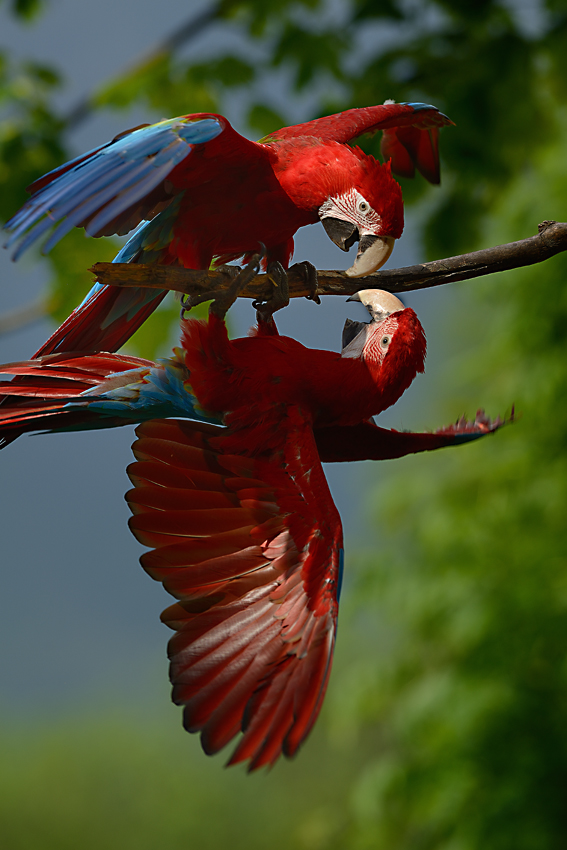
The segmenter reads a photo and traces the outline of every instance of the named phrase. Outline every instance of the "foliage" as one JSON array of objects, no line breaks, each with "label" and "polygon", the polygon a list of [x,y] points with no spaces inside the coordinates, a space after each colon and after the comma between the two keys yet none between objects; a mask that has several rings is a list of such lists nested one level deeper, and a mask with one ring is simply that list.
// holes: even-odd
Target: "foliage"
[{"label": "foliage", "polygon": [[42,0],[11,0],[11,9],[14,15],[24,20],[30,20],[39,12],[44,4]]},{"label": "foliage", "polygon": [[[382,558],[366,558],[353,605],[367,609],[365,637],[368,641],[368,621],[373,622],[375,654],[359,660],[342,687],[350,698],[334,707],[344,725],[373,729],[377,745],[367,760],[352,795],[348,847],[355,848],[530,850],[565,846],[565,774],[567,767],[567,666],[566,662],[567,606],[567,405],[565,400],[567,331],[566,256],[560,255],[542,267],[528,268],[480,285],[478,299],[469,298],[469,309],[474,315],[474,362],[451,364],[446,395],[451,397],[466,368],[493,410],[514,399],[521,418],[495,437],[471,448],[410,461],[377,501]],[[492,214],[485,229],[498,242],[529,234],[535,220],[562,212],[567,191],[567,172],[564,161],[567,125],[564,119],[558,143],[547,151],[538,170],[521,176]]]},{"label": "foliage", "polygon": [[117,711],[76,718],[60,724],[45,722],[37,732],[12,727],[0,737],[3,756],[0,766],[0,829],[4,845],[12,850],[74,850],[79,846],[84,850],[154,850],[160,847],[182,850],[195,846],[207,850],[229,847],[239,850],[263,850],[267,847],[295,850],[317,850],[340,825],[343,784],[351,778],[355,757],[330,747],[317,732],[299,762],[283,764],[275,772],[247,775],[241,767],[223,772],[221,759],[205,759],[195,738],[185,735],[172,711],[160,718]]},{"label": "foliage", "polygon": [[31,62],[18,65],[10,61],[8,54],[0,54],[0,115],[2,119],[0,126],[0,181],[4,190],[0,194],[0,218],[6,220],[27,197],[25,187],[43,173],[50,170],[60,163],[66,152],[62,140],[62,124],[51,109],[50,100],[54,92],[61,84],[60,76],[53,69]]},{"label": "foliage", "polygon": [[[443,332],[454,323],[462,355],[448,362],[446,379],[438,390],[438,405],[464,396],[463,383],[492,413],[516,401],[520,419],[493,437],[470,446],[384,465],[381,495],[375,503],[376,549],[361,562],[357,586],[343,608],[339,652],[325,717],[333,735],[353,750],[348,757],[325,743],[323,722],[297,761],[239,787],[231,772],[220,777],[219,762],[190,764],[150,728],[146,735],[97,729],[88,745],[68,731],[49,746],[33,740],[19,765],[11,758],[0,782],[4,831],[15,848],[39,846],[37,836],[47,822],[52,846],[112,846],[170,846],[271,846],[391,850],[560,850],[565,844],[567,574],[565,569],[567,497],[566,407],[567,260],[558,256],[542,265],[473,284],[475,295],[462,295],[460,317],[443,317]],[[567,11],[560,0],[526,6],[520,2],[356,0],[341,7],[342,21],[332,29],[319,2],[224,2],[218,6],[219,26],[239,27],[251,41],[249,56],[233,54],[198,64],[165,54],[100,88],[92,100],[95,108],[162,104],[162,115],[222,106],[233,82],[249,94],[245,107],[250,125],[264,134],[288,119],[263,102],[261,79],[281,66],[299,88],[307,83],[320,96],[320,111],[378,102],[386,97],[434,102],[457,123],[442,135],[443,188],[425,199],[427,251],[437,255],[530,236],[541,219],[565,219],[567,120],[563,110],[567,73]],[[0,214],[7,216],[22,201],[24,184],[65,157],[65,121],[50,106],[58,76],[33,66],[15,68],[5,55],[0,71],[0,94],[6,122],[0,141],[0,175],[6,183]],[[53,253],[55,308],[61,315],[85,293],[79,269],[104,258],[103,240],[84,240],[76,233]],[[155,316],[165,338],[178,307]],[[426,191],[423,181],[404,185],[404,195],[416,199]],[[151,808],[164,812],[157,840]],[[167,753],[159,764],[147,755],[152,748]],[[149,355],[147,328],[138,349]],[[105,833],[93,810],[112,826]]]},{"label": "foliage", "polygon": [[[219,111],[235,89],[243,93],[248,125],[263,134],[290,120],[266,103],[263,82],[270,74],[283,73],[297,93],[308,89],[319,95],[319,113],[378,102],[385,98],[436,103],[456,122],[456,128],[442,132],[443,189],[428,206],[425,246],[429,257],[473,249],[484,217],[521,169],[529,168],[554,135],[553,113],[541,91],[565,96],[567,29],[567,10],[552,0],[525,9],[519,2],[428,0],[419,2],[350,0],[330,6],[320,0],[253,0],[224,0],[211,8],[207,26],[238,31],[250,45],[246,52],[232,48],[198,63],[174,50],[162,49],[118,79],[103,81],[88,100],[89,110],[124,109],[136,104],[164,116],[200,111]],[[14,68],[7,53],[0,57],[0,116],[3,126],[0,138],[0,179],[4,185],[0,207],[0,218],[6,219],[23,202],[25,185],[70,155],[66,142],[69,120],[53,107],[53,94],[62,83],[56,71],[31,64]],[[423,180],[402,181],[407,201],[415,200],[428,190]],[[18,0],[11,8],[24,18],[40,7],[38,2]],[[51,259],[54,287],[70,286],[60,277]],[[363,142],[364,147],[378,155],[378,139]]]}]

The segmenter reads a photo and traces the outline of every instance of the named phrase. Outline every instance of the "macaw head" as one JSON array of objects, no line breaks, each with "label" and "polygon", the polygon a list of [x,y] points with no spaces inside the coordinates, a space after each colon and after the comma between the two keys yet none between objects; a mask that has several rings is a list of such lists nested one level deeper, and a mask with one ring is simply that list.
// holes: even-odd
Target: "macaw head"
[{"label": "macaw head", "polygon": [[403,228],[403,205],[401,188],[392,176],[389,162],[382,164],[358,149],[349,149],[354,156],[352,162],[353,168],[349,169],[348,178],[344,175],[338,187],[323,203],[318,210],[318,215],[329,237],[342,250],[347,251],[357,240],[359,244],[355,262],[345,273],[353,278],[370,274],[382,266],[390,256],[396,239],[401,235]]},{"label": "macaw head", "polygon": [[371,317],[370,323],[358,322],[347,319],[344,327],[341,357],[346,358],[361,358],[368,366],[388,405],[394,403],[411,383],[418,372],[424,372],[426,343],[424,331],[413,309],[405,307],[401,300],[391,293],[374,289],[358,291],[346,301],[359,301],[367,307]]}]

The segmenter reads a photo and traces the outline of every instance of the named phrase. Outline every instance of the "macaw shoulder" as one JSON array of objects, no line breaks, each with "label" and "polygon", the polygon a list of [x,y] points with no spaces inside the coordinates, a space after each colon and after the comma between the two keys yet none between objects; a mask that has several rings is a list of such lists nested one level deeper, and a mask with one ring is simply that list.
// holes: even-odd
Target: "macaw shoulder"
[{"label": "macaw shoulder", "polygon": [[215,120],[223,128],[219,134],[203,142],[191,145],[191,156],[186,158],[175,167],[169,178],[173,185],[179,188],[189,188],[193,182],[198,184],[201,177],[212,179],[223,178],[223,170],[228,173],[240,170],[248,171],[251,179],[254,171],[259,169],[264,173],[268,174],[272,172],[272,165],[276,158],[276,154],[270,147],[248,139],[236,131],[224,116],[212,113],[198,113],[184,116],[178,120],[181,125],[194,124],[208,120]]}]

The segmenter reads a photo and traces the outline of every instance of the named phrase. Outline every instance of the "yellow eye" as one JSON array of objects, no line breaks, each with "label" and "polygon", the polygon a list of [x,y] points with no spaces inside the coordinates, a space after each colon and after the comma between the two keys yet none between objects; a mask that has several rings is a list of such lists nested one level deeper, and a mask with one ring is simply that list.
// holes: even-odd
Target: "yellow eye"
[{"label": "yellow eye", "polygon": [[386,336],[384,336],[381,341],[381,345],[384,347],[386,347],[389,345],[390,341],[390,337]]},{"label": "yellow eye", "polygon": [[369,208],[369,204],[365,201],[361,201],[358,206],[358,207],[361,212],[366,212]]}]

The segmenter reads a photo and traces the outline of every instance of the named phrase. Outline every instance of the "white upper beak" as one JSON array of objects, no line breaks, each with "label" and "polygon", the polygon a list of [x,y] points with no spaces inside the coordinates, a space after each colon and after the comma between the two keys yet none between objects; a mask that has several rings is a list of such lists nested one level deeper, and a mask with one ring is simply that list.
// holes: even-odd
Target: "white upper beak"
[{"label": "white upper beak", "polygon": [[359,252],[352,267],[346,270],[346,274],[351,277],[360,277],[368,275],[380,268],[388,259],[393,249],[395,241],[393,237],[386,236],[382,237],[375,237],[375,241],[364,250]]},{"label": "white upper beak", "polygon": [[360,290],[348,298],[347,301],[359,301],[368,309],[373,321],[381,321],[392,313],[404,310],[405,306],[401,300],[392,293],[382,290],[372,289]]}]

